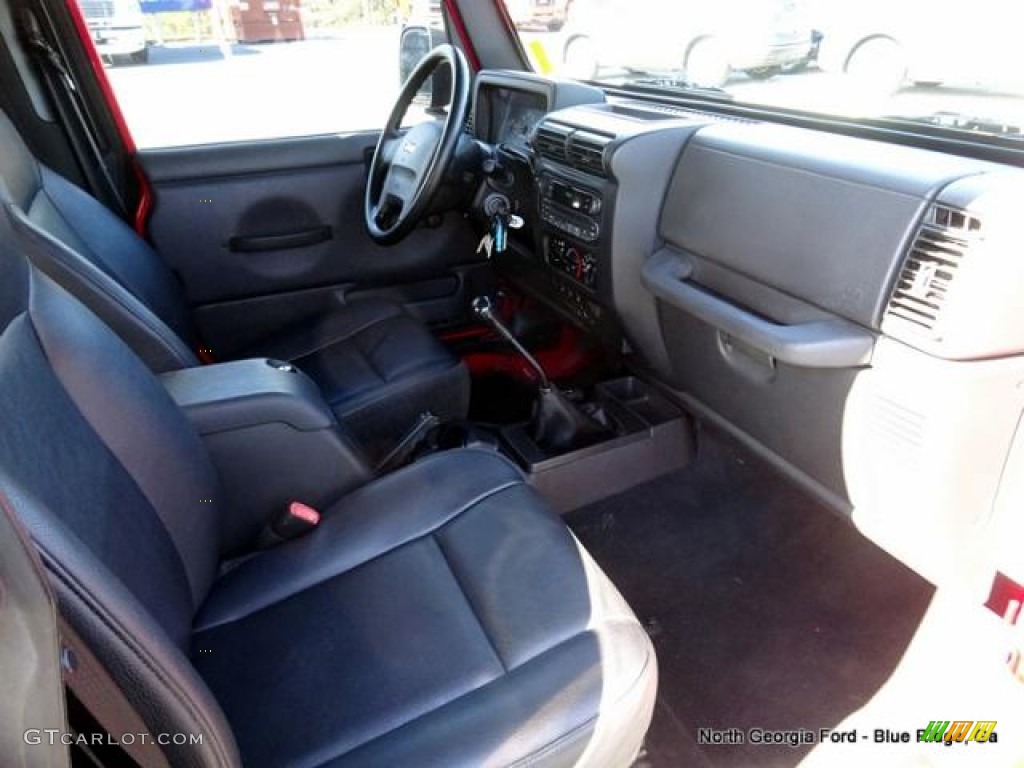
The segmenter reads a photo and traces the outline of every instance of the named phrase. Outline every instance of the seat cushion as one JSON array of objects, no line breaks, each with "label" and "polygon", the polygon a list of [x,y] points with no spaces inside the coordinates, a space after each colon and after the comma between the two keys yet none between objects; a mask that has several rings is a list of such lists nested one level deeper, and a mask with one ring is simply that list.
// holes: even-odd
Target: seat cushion
[{"label": "seat cushion", "polygon": [[550,512],[513,466],[492,452],[467,450],[436,454],[347,497],[327,512],[315,533],[243,562],[219,580],[196,619],[192,658],[231,721],[245,765],[507,765],[528,760],[537,765],[585,764],[628,765],[639,749],[652,712],[657,669],[650,641],[629,608],[561,521]]},{"label": "seat cushion", "polygon": [[257,355],[281,358],[293,362],[316,381],[338,417],[373,456],[385,451],[415,422],[419,414],[429,410],[444,419],[464,419],[468,408],[469,378],[464,365],[433,336],[421,322],[413,318],[395,303],[377,299],[358,299],[340,307],[311,324],[287,331],[253,349]]}]

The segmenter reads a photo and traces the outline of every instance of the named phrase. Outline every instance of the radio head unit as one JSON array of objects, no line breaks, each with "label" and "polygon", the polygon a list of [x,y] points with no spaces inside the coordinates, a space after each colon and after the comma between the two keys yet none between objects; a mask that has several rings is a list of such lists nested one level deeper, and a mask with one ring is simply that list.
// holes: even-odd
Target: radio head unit
[{"label": "radio head unit", "polygon": [[601,197],[597,193],[577,187],[561,181],[548,178],[542,182],[542,196],[566,208],[589,215],[597,215],[601,208]]}]

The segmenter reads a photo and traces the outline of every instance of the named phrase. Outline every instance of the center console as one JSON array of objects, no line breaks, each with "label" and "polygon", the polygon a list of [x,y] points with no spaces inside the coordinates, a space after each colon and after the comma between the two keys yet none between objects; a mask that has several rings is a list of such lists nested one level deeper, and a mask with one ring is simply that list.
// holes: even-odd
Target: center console
[{"label": "center console", "polygon": [[[642,119],[609,102],[601,90],[522,73],[484,71],[478,75],[472,131],[487,153],[483,180],[473,206],[484,232],[500,235],[492,240],[506,245],[492,256],[499,275],[520,292],[543,303],[557,315],[600,342],[613,362],[625,346],[615,304],[622,290],[620,264],[613,265],[613,250],[619,260],[632,225],[617,203],[619,188],[637,177],[613,171],[613,159],[636,154],[629,145],[644,145],[658,119],[645,114]],[[558,510],[567,511],[685,465],[692,455],[693,427],[686,413],[655,389],[632,377],[603,382],[587,392],[564,392],[541,371],[531,420],[500,427],[500,448],[523,468],[530,480]],[[512,338],[511,343],[536,372],[539,368]],[[663,116],[680,123],[693,122],[674,114]],[[509,340],[509,332],[498,327],[499,335]]]},{"label": "center console", "polygon": [[521,215],[530,222],[529,228],[510,239],[510,249],[494,258],[501,274],[529,294],[541,300],[568,321],[614,345],[617,340],[617,327],[608,308],[611,304],[611,271],[607,267],[610,256],[610,233],[614,204],[614,184],[609,180],[572,173],[571,169],[550,167],[534,162],[530,174],[526,165],[518,165],[514,159],[505,162],[518,169],[530,179],[529,188],[513,190]]},{"label": "center console", "polygon": [[189,418],[200,435],[217,469],[228,515],[222,537],[226,558],[247,551],[270,519],[283,511],[294,500],[322,508],[353,488],[368,481],[372,475],[356,445],[343,432],[314,382],[289,363],[266,359],[251,359],[173,371],[160,376],[164,387]]},{"label": "center console", "polygon": [[681,409],[648,384],[634,377],[625,377],[596,384],[592,399],[580,406],[606,426],[607,434],[602,440],[565,452],[553,452],[537,443],[528,424],[511,425],[501,430],[502,443],[506,453],[522,467],[530,482],[558,512],[568,512],[688,465],[695,452],[694,433],[691,420]]},{"label": "center console", "polygon": [[[485,217],[499,205],[522,219],[522,226],[510,232],[508,249],[494,258],[501,274],[555,310],[566,319],[592,333],[615,342],[615,328],[609,307],[610,277],[605,265],[609,256],[609,231],[614,207],[614,185],[603,167],[603,148],[613,138],[552,123],[551,112],[577,105],[603,102],[604,92],[579,83],[561,82],[522,73],[483,71],[478,78],[473,127],[478,139],[493,148],[491,169],[474,206]],[[553,162],[539,151],[542,146],[552,150],[562,162]]]},{"label": "center console", "polygon": [[604,314],[607,303],[601,295],[609,289],[607,263],[611,212],[614,206],[614,190],[611,183],[597,178],[584,179],[579,176],[570,176],[567,171],[550,168],[540,172],[536,184],[540,225],[538,248],[548,272],[542,291],[547,288],[560,309],[569,314],[575,322],[590,331],[599,331],[606,327]]}]

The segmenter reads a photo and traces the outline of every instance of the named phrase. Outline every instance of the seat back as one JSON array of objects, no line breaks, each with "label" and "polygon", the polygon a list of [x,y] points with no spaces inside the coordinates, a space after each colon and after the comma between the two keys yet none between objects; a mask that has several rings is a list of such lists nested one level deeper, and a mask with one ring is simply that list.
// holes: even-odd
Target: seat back
[{"label": "seat back", "polygon": [[192,764],[231,765],[236,759],[233,738],[218,705],[189,662],[191,626],[196,612],[216,576],[219,528],[217,479],[199,437],[147,367],[95,316],[13,250],[23,245],[10,223],[16,213],[7,205],[0,214],[0,500],[25,523],[49,573],[61,611],[112,674],[153,732],[203,733],[204,744],[171,748]]},{"label": "seat back", "polygon": [[35,265],[81,301],[127,342],[152,370],[160,372],[199,364],[194,353],[197,337],[179,281],[151,247],[112,212],[81,189],[38,162],[8,118],[0,112],[0,179],[3,183],[0,199],[16,207],[15,225],[38,242],[31,257]]}]

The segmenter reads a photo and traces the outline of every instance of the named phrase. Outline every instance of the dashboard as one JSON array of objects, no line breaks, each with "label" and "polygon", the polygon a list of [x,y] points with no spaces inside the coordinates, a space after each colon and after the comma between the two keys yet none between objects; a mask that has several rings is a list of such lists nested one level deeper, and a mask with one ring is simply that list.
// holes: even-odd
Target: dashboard
[{"label": "dashboard", "polygon": [[474,202],[481,213],[500,195],[525,222],[493,262],[505,278],[625,355],[633,370],[658,383],[700,417],[729,431],[837,512],[851,517],[862,532],[937,584],[955,581],[987,589],[993,568],[1014,571],[1014,553],[981,544],[1011,517],[1014,499],[1024,498],[1024,262],[1019,256],[1018,201],[1024,198],[1024,172],[1011,167],[921,149],[637,99],[611,98],[589,86],[516,73],[484,71],[478,75],[473,133],[491,148],[494,164]]}]

